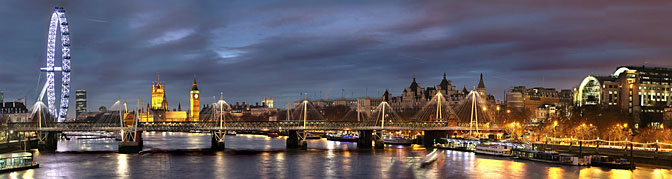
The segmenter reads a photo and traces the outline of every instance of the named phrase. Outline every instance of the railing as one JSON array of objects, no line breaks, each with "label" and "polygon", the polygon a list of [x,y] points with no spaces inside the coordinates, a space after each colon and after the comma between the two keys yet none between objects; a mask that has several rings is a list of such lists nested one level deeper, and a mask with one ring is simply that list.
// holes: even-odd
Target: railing
[{"label": "railing", "polygon": [[[454,126],[456,123],[440,122],[386,122],[383,128],[378,123],[374,122],[340,121],[307,121],[304,128],[304,121],[226,121],[221,128],[219,122],[154,122],[150,123],[144,122],[139,123],[138,130],[147,131],[194,131],[199,130],[203,131],[218,130],[236,130],[240,131],[247,130],[469,130],[469,127],[465,127],[461,125]],[[114,131],[123,130],[119,127],[119,123],[71,122],[64,122],[62,123],[53,123],[43,124],[41,128],[35,123],[8,123],[8,129],[15,131]],[[500,130],[497,128],[479,128],[479,130]]]},{"label": "railing", "polygon": [[668,143],[658,142],[653,142],[645,143],[629,141],[613,141],[597,139],[587,140],[581,140],[574,138],[563,138],[547,137],[546,141],[542,141],[545,143],[557,145],[577,146],[581,145],[584,147],[596,147],[603,148],[620,149],[629,150],[630,145],[632,144],[633,150],[644,151],[651,151],[672,152],[672,144]]}]

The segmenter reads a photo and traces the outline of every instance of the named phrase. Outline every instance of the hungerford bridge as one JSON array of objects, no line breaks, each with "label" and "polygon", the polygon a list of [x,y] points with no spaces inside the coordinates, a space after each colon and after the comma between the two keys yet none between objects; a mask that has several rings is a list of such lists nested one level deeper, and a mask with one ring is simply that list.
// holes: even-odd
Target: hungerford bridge
[{"label": "hungerford bridge", "polygon": [[[479,104],[482,98],[473,90],[462,103],[454,108],[449,107],[442,94],[436,94],[413,118],[417,120],[404,120],[384,101],[368,114],[361,114],[359,110],[349,113],[356,113],[357,117],[347,115],[341,120],[326,120],[308,100],[304,100],[300,105],[287,111],[290,120],[274,121],[243,121],[231,120],[230,113],[230,107],[222,99],[213,103],[211,108],[201,112],[201,121],[175,122],[140,122],[137,115],[133,115],[132,119],[122,117],[131,114],[139,114],[140,110],[136,108],[134,112],[129,112],[126,103],[119,100],[107,109],[119,109],[114,111],[107,112],[107,116],[96,122],[48,122],[53,120],[45,105],[36,104],[32,110],[33,116],[30,122],[7,123],[7,129],[16,132],[35,132],[38,138],[38,149],[46,151],[54,151],[60,134],[64,132],[91,131],[100,131],[117,132],[122,136],[119,145],[119,151],[123,153],[136,153],[142,149],[142,131],[192,132],[208,132],[212,134],[212,150],[219,150],[224,149],[226,131],[284,131],[288,132],[287,143],[287,148],[307,149],[306,137],[309,132],[340,131],[355,131],[359,133],[358,148],[384,148],[384,142],[382,138],[384,131],[423,131],[424,135],[421,141],[425,147],[433,147],[434,143],[444,137],[454,134],[466,134],[476,137],[483,137],[496,132],[502,132],[501,128],[490,126],[491,116],[487,111],[483,103]],[[468,116],[467,120],[460,120],[459,116]],[[137,106],[142,104],[140,99]]]},{"label": "hungerford bridge", "polygon": [[[17,123],[7,122],[7,130],[18,132],[35,132],[38,138],[38,150],[55,151],[60,133],[68,131],[110,131],[119,132],[122,140],[119,144],[119,152],[137,152],[142,149],[142,131],[161,131],[186,132],[207,131],[212,134],[212,148],[216,150],[224,149],[224,134],[228,131],[248,131],[252,130],[273,131],[288,131],[287,148],[307,148],[305,138],[307,132],[316,131],[359,131],[358,148],[372,148],[374,141],[377,148],[384,147],[382,137],[383,131],[395,131],[399,130],[416,131],[424,131],[423,144],[427,147],[433,147],[434,142],[442,137],[446,137],[449,132],[468,131],[471,136],[480,136],[479,130],[489,132],[502,130],[488,126],[490,121],[494,121],[492,113],[487,111],[483,99],[477,92],[473,91],[457,106],[455,112],[448,104],[444,96],[440,93],[433,97],[416,115],[412,120],[402,120],[386,102],[382,102],[373,112],[366,110],[366,116],[359,113],[364,110],[357,110],[357,120],[344,119],[339,121],[325,120],[317,110],[306,100],[300,105],[291,110],[287,110],[289,120],[283,121],[227,121],[224,114],[231,108],[223,100],[213,103],[212,116],[198,122],[157,122],[151,123],[139,122],[136,115],[133,120],[125,120],[123,116],[129,113],[125,103],[118,100],[110,109],[118,109],[116,117],[111,117],[103,121],[91,122],[66,122],[65,118],[69,107],[71,60],[70,51],[69,25],[63,8],[56,7],[52,15],[49,27],[48,37],[46,67],[39,69],[46,73],[46,81],[36,102],[32,109],[31,122]],[[60,107],[56,108],[56,97],[55,72],[60,72],[61,81]],[[59,34],[61,57],[56,58],[57,44]],[[61,60],[60,67],[55,66],[55,59]],[[47,96],[47,104],[42,103],[45,95]],[[290,116],[291,111],[298,116],[294,117]],[[136,108],[135,115],[140,112]]]}]

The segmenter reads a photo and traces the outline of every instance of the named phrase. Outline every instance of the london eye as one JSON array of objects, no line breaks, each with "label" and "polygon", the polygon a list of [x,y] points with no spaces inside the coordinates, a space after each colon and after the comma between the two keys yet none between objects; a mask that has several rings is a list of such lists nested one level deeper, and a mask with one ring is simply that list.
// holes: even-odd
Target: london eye
[{"label": "london eye", "polygon": [[[70,39],[67,20],[64,8],[60,7],[55,7],[51,17],[48,34],[47,52],[46,59],[46,67],[40,68],[41,71],[46,72],[47,79],[43,87],[39,96],[38,101],[42,101],[46,92],[47,98],[47,104],[50,114],[54,115],[58,114],[58,122],[62,122],[66,119],[68,108],[70,89],[70,74],[71,70],[70,63],[71,58],[70,53]],[[59,110],[56,109],[56,99],[54,77],[55,79],[55,72],[60,72],[62,77],[60,99],[59,106]],[[60,67],[55,66],[56,53],[56,43],[59,29],[60,29],[61,53],[61,57],[59,58],[61,61]]]}]

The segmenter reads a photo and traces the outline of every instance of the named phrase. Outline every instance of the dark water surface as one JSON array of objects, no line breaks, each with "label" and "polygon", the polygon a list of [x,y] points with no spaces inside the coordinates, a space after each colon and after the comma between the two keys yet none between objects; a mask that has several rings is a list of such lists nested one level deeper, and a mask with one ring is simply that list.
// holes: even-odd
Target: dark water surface
[{"label": "dark water surface", "polygon": [[0,174],[0,178],[150,178],[154,179],[169,178],[188,178],[192,179],[213,178],[400,178],[580,178],[672,178],[672,170],[640,167],[633,171],[627,170],[612,170],[595,167],[585,167],[567,166],[479,155],[471,153],[455,151],[445,151],[441,158],[426,168],[420,168],[421,159],[430,151],[418,147],[387,146],[385,150],[356,150],[356,143],[336,142],[323,140],[309,140],[309,151],[285,150],[285,138],[273,138],[257,135],[226,136],[226,151],[210,152],[210,134],[156,132],[152,133],[144,133],[144,152],[140,154],[116,154],[117,143],[112,139],[75,139],[59,142],[57,153],[36,153],[36,159],[40,164],[40,168],[10,173]]}]

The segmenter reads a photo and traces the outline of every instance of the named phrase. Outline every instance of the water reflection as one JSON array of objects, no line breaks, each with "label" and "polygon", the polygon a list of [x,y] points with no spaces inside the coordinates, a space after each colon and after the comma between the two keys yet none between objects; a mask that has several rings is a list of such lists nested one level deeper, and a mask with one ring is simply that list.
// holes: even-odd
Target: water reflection
[{"label": "water reflection", "polygon": [[397,146],[389,146],[384,150],[357,150],[356,143],[321,140],[308,140],[310,150],[289,150],[285,148],[285,138],[272,138],[260,135],[248,135],[226,136],[226,151],[209,152],[211,135],[207,134],[196,134],[161,132],[147,132],[142,135],[145,140],[145,151],[141,154],[116,154],[116,142],[112,139],[92,140],[72,139],[68,141],[59,141],[59,153],[36,153],[35,157],[41,164],[41,168],[5,174],[0,174],[0,178],[31,178],[35,177],[56,178],[165,178],[173,177],[188,178],[234,178],[238,177],[253,178],[553,178],[666,178],[670,176],[671,171],[666,169],[654,169],[639,167],[633,172],[626,170],[608,170],[596,167],[559,166],[550,164],[490,156],[476,155],[469,152],[445,151],[443,156],[433,164],[425,168],[420,167],[421,159],[429,152],[420,146],[403,147]]}]

